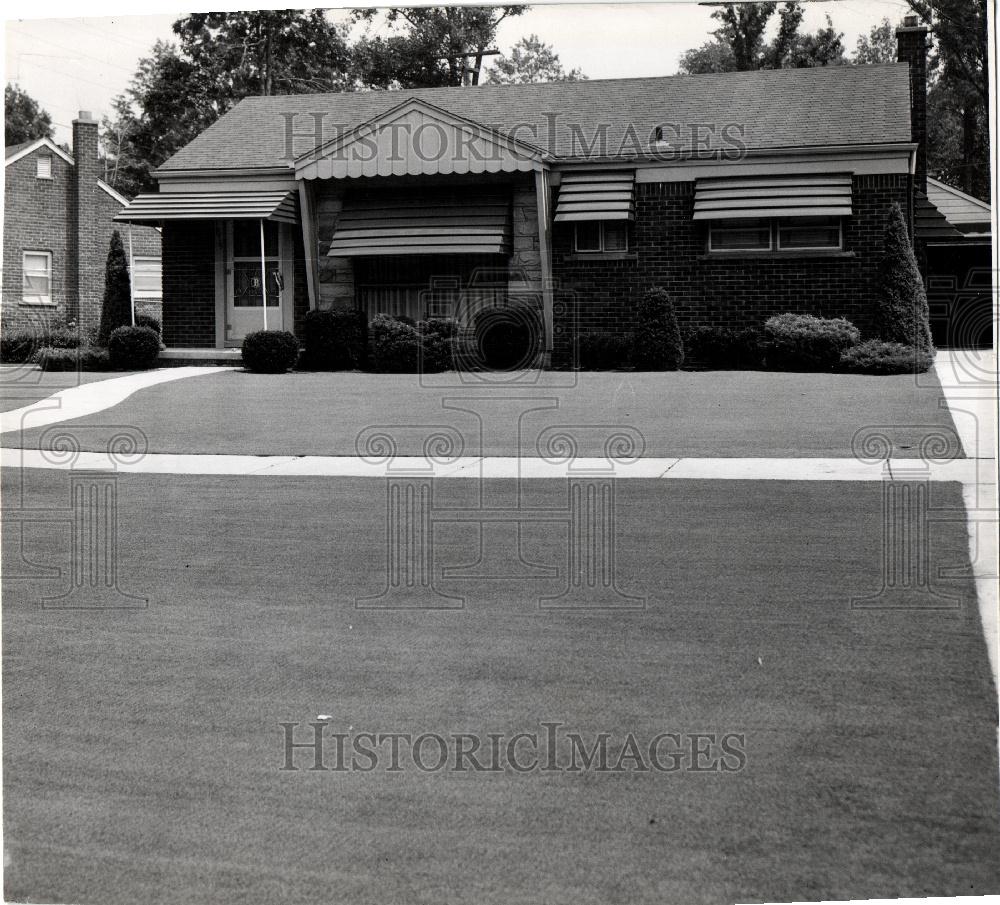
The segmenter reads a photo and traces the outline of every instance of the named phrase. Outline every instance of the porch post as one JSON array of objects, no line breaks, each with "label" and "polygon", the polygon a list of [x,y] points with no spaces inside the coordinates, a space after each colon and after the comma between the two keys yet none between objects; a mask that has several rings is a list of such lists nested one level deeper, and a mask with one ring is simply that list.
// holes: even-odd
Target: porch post
[{"label": "porch post", "polygon": [[318,307],[317,290],[316,254],[317,246],[311,192],[308,183],[304,180],[299,180],[298,185],[300,215],[304,253],[309,306],[310,310],[314,310]]},{"label": "porch post", "polygon": [[544,168],[535,169],[535,182],[541,268],[544,333],[544,349],[547,356],[551,356],[553,345],[554,320],[553,313],[553,288],[552,284],[548,209],[549,205],[548,190],[549,192],[548,171]]},{"label": "porch post", "polygon": [[264,235],[264,219],[260,219],[260,245],[261,267],[261,281],[263,308],[263,316],[264,330],[268,330],[267,317],[267,301],[266,278],[265,236]]},{"label": "porch post", "polygon": [[129,258],[128,267],[130,279],[130,297],[131,319],[131,324],[135,326],[135,291],[134,282],[135,276],[134,265],[133,242],[131,227],[131,221],[128,225],[129,253]]}]

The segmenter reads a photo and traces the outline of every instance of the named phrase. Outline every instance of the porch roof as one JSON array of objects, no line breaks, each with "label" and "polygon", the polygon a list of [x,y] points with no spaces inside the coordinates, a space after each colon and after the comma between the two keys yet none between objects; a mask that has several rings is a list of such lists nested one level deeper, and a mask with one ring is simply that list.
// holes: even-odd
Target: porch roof
[{"label": "porch roof", "polygon": [[229,191],[195,192],[144,193],[133,199],[114,219],[123,222],[156,222],[170,220],[263,219],[292,224],[297,223],[295,193],[283,190],[273,191]]}]

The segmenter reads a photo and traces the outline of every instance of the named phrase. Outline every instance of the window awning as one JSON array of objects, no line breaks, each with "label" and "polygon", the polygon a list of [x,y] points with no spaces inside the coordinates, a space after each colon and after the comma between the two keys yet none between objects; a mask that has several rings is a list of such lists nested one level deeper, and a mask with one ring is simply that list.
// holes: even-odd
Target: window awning
[{"label": "window awning", "polygon": [[269,191],[183,192],[144,193],[133,199],[114,219],[123,222],[151,222],[173,220],[198,220],[263,219],[292,224],[297,223],[295,192],[283,190]]},{"label": "window awning", "polygon": [[633,188],[634,184],[634,171],[590,171],[582,173],[564,173],[561,181],[554,220],[558,222],[612,220],[634,220]]},{"label": "window awning", "polygon": [[511,250],[511,221],[509,196],[499,193],[462,193],[440,192],[415,193],[382,192],[375,194],[346,198],[327,255],[341,257],[392,255],[447,254],[509,254]]},{"label": "window awning", "polygon": [[848,173],[847,174],[712,178],[698,179],[695,187],[694,220],[726,220],[748,218],[775,217],[850,216],[852,212],[851,177]]},{"label": "window awning", "polygon": [[917,191],[915,195],[914,214],[914,237],[922,240],[962,238],[962,233],[953,226],[924,193]]}]

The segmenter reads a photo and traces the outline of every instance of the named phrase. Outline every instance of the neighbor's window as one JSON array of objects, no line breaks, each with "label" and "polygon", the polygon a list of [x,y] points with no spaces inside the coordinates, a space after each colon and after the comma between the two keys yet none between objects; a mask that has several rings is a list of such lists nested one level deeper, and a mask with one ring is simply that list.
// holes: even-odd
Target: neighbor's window
[{"label": "neighbor's window", "polygon": [[767,219],[736,219],[711,223],[710,231],[710,251],[757,250],[769,251],[772,247],[771,224]]},{"label": "neighbor's window", "polygon": [[778,247],[782,249],[839,249],[842,243],[840,217],[805,217],[778,221]]},{"label": "neighbor's window", "polygon": [[144,257],[136,256],[133,261],[132,281],[135,298],[157,298],[161,297],[162,266],[160,257]]},{"label": "neighbor's window", "polygon": [[22,289],[22,300],[23,304],[44,305],[53,304],[51,292],[51,282],[52,256],[50,252],[34,251],[23,252],[22,267],[23,278]]},{"label": "neighbor's window", "polygon": [[52,155],[40,154],[36,156],[36,177],[42,179],[52,179]]},{"label": "neighbor's window", "polygon": [[628,232],[627,223],[622,221],[596,221],[577,223],[575,227],[575,250],[579,253],[610,252],[623,252],[628,250]]}]

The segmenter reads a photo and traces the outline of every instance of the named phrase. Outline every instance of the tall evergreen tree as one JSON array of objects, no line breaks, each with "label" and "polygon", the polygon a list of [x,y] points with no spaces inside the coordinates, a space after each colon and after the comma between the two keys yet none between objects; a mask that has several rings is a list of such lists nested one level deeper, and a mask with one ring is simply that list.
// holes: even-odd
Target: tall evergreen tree
[{"label": "tall evergreen tree", "polygon": [[898,204],[893,204],[886,219],[884,246],[884,252],[879,271],[879,300],[875,313],[875,327],[878,338],[888,342],[902,343],[924,352],[932,350],[927,297],[901,208]]},{"label": "tall evergreen tree", "polygon": [[131,324],[131,289],[128,262],[119,232],[115,230],[112,235],[106,265],[105,284],[98,338],[99,345],[106,346],[111,333],[119,327]]}]

